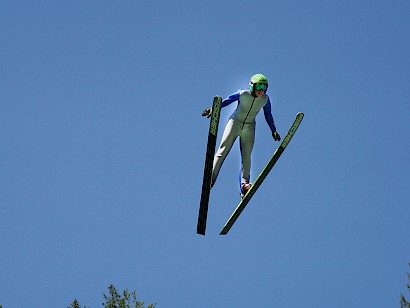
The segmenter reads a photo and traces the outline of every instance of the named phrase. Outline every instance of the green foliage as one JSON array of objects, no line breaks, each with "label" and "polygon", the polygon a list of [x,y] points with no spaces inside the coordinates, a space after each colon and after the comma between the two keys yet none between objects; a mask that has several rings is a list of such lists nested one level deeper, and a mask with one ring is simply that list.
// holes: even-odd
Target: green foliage
[{"label": "green foliage", "polygon": [[[103,292],[104,301],[101,305],[105,308],[145,308],[145,303],[137,301],[136,295],[136,291],[131,292],[131,293],[125,290],[120,294],[115,287],[111,284],[108,288],[109,291],[107,295]],[[73,299],[75,300],[66,308],[82,308],[77,299]],[[156,304],[151,304],[146,308],[155,308]],[[0,304],[0,308],[2,308],[1,306]],[[86,306],[82,307],[86,308]]]},{"label": "green foliage", "polygon": [[[82,308],[82,307],[80,304],[79,303],[77,299],[73,299],[75,300],[70,304],[71,305],[67,307],[69,308]],[[83,308],[86,308],[86,306],[84,306]]]},{"label": "green foliage", "polygon": [[[406,308],[410,307],[410,302],[407,301],[403,294],[401,294],[400,308]],[[410,293],[410,284],[407,284],[407,288]],[[410,275],[408,272],[407,275],[409,281],[410,283]],[[409,265],[410,267],[410,262]]]},{"label": "green foliage", "polygon": [[[122,297],[120,294],[112,284],[108,287],[109,291],[109,295],[103,294],[105,301],[103,304],[103,307],[108,308],[145,308],[144,303],[137,301],[136,294],[136,290],[130,293],[127,289],[122,292]],[[147,308],[155,308],[155,304],[150,304]]]}]

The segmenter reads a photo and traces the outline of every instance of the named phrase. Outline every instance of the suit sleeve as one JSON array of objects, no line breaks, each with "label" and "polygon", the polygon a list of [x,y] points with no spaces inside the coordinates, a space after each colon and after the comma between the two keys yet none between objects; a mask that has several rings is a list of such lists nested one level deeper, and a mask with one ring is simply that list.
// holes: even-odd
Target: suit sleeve
[{"label": "suit sleeve", "polygon": [[234,102],[239,100],[240,92],[240,90],[239,90],[234,93],[230,95],[222,101],[221,107],[225,107],[229,105]]},{"label": "suit sleeve", "polygon": [[271,109],[271,103],[269,98],[268,101],[264,107],[263,106],[265,119],[270,128],[272,132],[272,133],[276,131],[276,127],[275,124],[272,114]]}]

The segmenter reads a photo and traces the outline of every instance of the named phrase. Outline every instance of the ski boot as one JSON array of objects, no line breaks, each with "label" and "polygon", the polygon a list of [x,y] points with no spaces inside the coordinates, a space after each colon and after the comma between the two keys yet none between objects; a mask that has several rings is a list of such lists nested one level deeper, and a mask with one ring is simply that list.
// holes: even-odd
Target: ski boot
[{"label": "ski boot", "polygon": [[251,183],[245,183],[241,184],[241,192],[240,194],[242,199],[243,199],[247,192],[248,192],[252,185]]}]

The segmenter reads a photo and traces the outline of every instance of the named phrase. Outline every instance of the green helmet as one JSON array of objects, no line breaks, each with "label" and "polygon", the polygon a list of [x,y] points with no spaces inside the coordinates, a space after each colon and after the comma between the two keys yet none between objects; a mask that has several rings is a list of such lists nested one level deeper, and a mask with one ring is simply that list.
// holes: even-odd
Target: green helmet
[{"label": "green helmet", "polygon": [[252,76],[250,80],[250,90],[253,94],[255,89],[254,86],[254,84],[261,84],[266,85],[266,87],[265,92],[266,92],[268,85],[268,79],[262,74],[256,74]]}]

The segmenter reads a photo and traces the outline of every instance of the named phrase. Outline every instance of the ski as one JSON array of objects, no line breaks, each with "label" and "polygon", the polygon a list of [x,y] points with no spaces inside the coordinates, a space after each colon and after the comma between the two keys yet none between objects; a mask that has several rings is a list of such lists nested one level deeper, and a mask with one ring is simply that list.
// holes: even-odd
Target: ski
[{"label": "ski", "polygon": [[274,153],[270,159],[249,190],[238,205],[231,216],[228,220],[225,225],[220,232],[220,235],[226,235],[229,231],[239,216],[251,199],[279,158],[289,143],[299,126],[304,116],[303,112],[299,112],[296,117],[291,127],[281,143]]},{"label": "ski", "polygon": [[198,219],[197,230],[197,234],[205,235],[207,216],[209,199],[210,195],[212,174],[213,162],[215,151],[220,114],[222,99],[220,96],[215,96],[213,100],[212,110],[209,129],[207,145],[206,152],[205,163],[200,204]]}]

